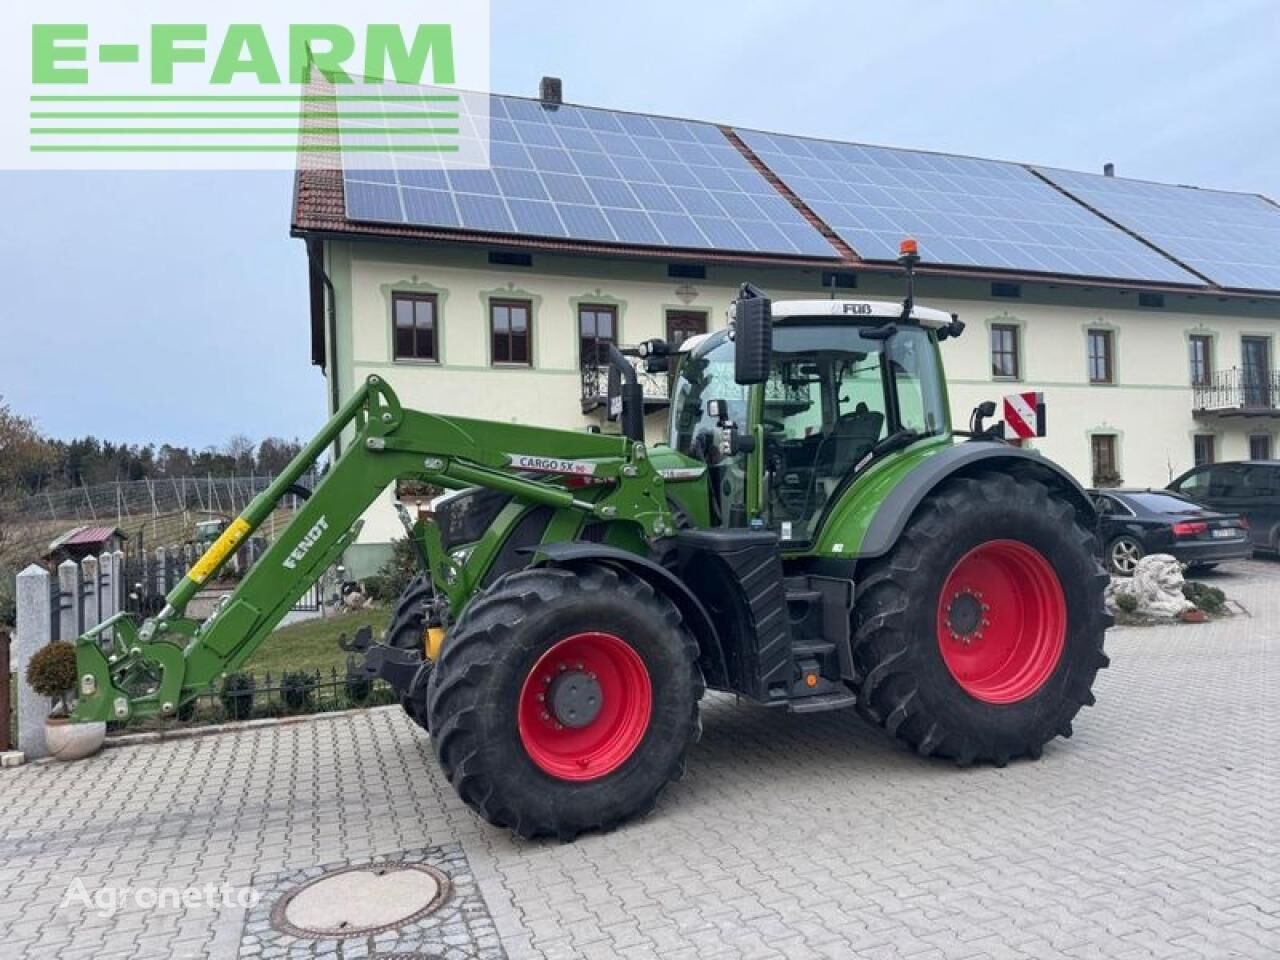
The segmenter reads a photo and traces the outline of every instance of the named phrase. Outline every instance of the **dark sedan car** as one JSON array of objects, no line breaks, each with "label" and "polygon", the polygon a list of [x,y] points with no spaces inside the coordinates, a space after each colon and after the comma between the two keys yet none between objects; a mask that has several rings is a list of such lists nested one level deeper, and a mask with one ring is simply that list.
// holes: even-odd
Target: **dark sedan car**
[{"label": "dark sedan car", "polygon": [[1213,510],[1241,515],[1247,521],[1254,549],[1280,552],[1280,460],[1251,460],[1208,464],[1193,468],[1170,484],[1169,489]]},{"label": "dark sedan car", "polygon": [[1222,561],[1248,558],[1252,552],[1246,521],[1238,515],[1212,511],[1179,494],[1157,490],[1090,490],[1099,516],[1098,534],[1104,560],[1113,573],[1127,576],[1132,574],[1139,560],[1148,553],[1165,553],[1190,566],[1206,569]]}]

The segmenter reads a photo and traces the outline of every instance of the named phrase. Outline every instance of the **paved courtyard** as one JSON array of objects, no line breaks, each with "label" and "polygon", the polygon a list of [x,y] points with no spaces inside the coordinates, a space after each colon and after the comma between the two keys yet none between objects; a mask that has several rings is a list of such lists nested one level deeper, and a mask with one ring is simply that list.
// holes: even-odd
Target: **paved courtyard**
[{"label": "paved courtyard", "polygon": [[[846,712],[797,717],[714,698],[705,702],[705,737],[693,752],[688,774],[644,821],[567,845],[521,842],[476,820],[438,773],[423,735],[394,708],[232,734],[109,750],[85,763],[34,765],[0,772],[0,951],[5,957],[140,958],[379,954],[585,958],[822,957],[839,958],[1278,957],[1280,943],[1280,563],[1254,560],[1213,577],[1253,614],[1205,625],[1113,630],[1107,643],[1114,664],[1099,680],[1096,705],[1077,719],[1074,738],[1049,745],[1041,762],[963,770],[908,754]],[[412,857],[438,860],[478,894],[466,925],[453,930],[460,949],[388,935],[322,943],[263,936],[262,905],[103,909],[67,893],[79,878],[85,890],[216,885],[269,890],[318,866]]]}]

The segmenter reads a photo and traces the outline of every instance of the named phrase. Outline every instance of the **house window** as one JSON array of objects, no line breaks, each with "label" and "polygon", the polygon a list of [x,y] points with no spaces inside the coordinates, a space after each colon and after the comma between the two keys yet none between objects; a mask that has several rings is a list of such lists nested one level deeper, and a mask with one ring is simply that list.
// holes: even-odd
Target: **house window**
[{"label": "house window", "polygon": [[532,254],[526,253],[499,251],[489,251],[488,256],[488,262],[492,265],[526,267],[532,267]]},{"label": "house window", "polygon": [[430,294],[406,293],[392,293],[393,326],[393,358],[397,360],[423,360],[435,362],[439,361],[437,317],[438,305],[437,296]]},{"label": "house window", "polygon": [[1006,324],[992,324],[991,329],[991,360],[992,374],[993,378],[1016,379],[1020,377],[1019,329],[1016,325]]},{"label": "house window", "polygon": [[1193,444],[1193,457],[1195,467],[1216,462],[1215,436],[1206,434],[1194,435]]},{"label": "house window", "polygon": [[1189,354],[1191,382],[1193,386],[1210,386],[1212,367],[1212,340],[1209,335],[1190,335],[1189,342]]},{"label": "house window", "polygon": [[689,337],[707,333],[707,313],[696,311],[668,311],[666,315],[666,342],[673,351]]},{"label": "house window", "polygon": [[683,263],[672,263],[667,265],[667,276],[676,279],[697,279],[701,280],[706,278],[706,265]]},{"label": "house window", "polygon": [[1095,384],[1108,384],[1113,383],[1114,372],[1113,365],[1113,333],[1109,330],[1088,330],[1088,354],[1089,382]]},{"label": "house window", "polygon": [[1262,434],[1249,436],[1249,457],[1253,460],[1267,460],[1272,459],[1272,438],[1270,434]]},{"label": "house window", "polygon": [[491,359],[493,364],[531,365],[531,318],[532,306],[529,301],[517,300],[490,300],[491,337],[492,349]]},{"label": "house window", "polygon": [[617,318],[616,307],[609,305],[583,305],[579,306],[580,364],[583,368],[608,365],[607,344],[616,343],[617,333]]},{"label": "house window", "polygon": [[1003,282],[993,282],[991,285],[991,296],[997,298],[1021,298],[1021,285],[1017,283]]},{"label": "house window", "polygon": [[1093,484],[1096,487],[1113,487],[1120,485],[1121,479],[1118,468],[1117,451],[1117,436],[1110,434],[1093,434],[1091,438],[1091,453]]}]

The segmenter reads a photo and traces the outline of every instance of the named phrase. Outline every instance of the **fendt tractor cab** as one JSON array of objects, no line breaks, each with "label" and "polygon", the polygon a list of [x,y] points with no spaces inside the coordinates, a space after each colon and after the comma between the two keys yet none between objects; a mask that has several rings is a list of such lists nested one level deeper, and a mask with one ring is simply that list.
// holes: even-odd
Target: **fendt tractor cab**
[{"label": "fendt tractor cab", "polygon": [[[371,376],[272,486],[246,509],[173,590],[162,613],[139,626],[120,615],[79,639],[79,721],[170,714],[248,657],[296,599],[354,540],[359,515],[399,477],[449,489],[411,529],[427,569],[401,596],[382,644],[357,633],[366,671],[391,683],[411,718],[429,732],[441,768],[465,801],[489,821],[526,835],[574,836],[583,830],[609,827],[650,808],[700,732],[699,701],[707,687],[799,713],[852,707],[922,755],[1003,764],[1070,732],[1105,657],[1104,573],[1095,557],[1091,501],[1068,474],[1035,452],[1010,446],[983,424],[995,405],[982,404],[963,433],[951,428],[940,344],[964,331],[959,318],[915,304],[910,281],[918,257],[908,241],[901,258],[909,283],[903,303],[837,299],[772,303],[760,290],[745,284],[724,329],[669,347],[653,340],[630,352],[651,369],[670,369],[673,385],[666,443],[645,444],[642,397],[633,362],[613,347],[610,408],[619,416],[621,435],[555,430],[406,411],[383,380]],[[288,526],[209,621],[200,624],[181,615],[189,599],[348,426],[355,435]]]}]

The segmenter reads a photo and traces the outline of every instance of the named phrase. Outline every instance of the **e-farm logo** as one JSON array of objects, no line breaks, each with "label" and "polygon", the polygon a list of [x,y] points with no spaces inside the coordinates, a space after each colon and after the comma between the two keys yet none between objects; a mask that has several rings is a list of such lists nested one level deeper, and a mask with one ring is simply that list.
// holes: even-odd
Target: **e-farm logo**
[{"label": "e-farm logo", "polygon": [[[419,166],[487,166],[488,4],[457,0],[372,0],[358,5],[332,0],[263,4],[246,0],[177,4],[169,0],[141,0],[132,3],[47,0],[23,14],[16,30],[5,25],[19,13],[10,5],[0,17],[0,55],[20,53],[0,60],[0,118],[10,129],[0,140],[0,167],[292,167],[302,157],[322,157],[308,166],[395,168]],[[17,84],[14,60],[27,68]],[[25,94],[20,110],[14,92]]]}]

